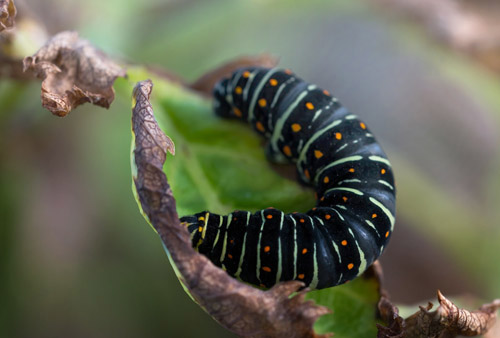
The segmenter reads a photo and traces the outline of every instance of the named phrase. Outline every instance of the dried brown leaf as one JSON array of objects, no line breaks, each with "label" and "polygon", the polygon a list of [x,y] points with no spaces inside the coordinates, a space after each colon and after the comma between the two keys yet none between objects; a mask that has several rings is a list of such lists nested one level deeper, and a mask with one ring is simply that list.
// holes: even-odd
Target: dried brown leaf
[{"label": "dried brown leaf", "polygon": [[6,29],[10,28],[14,26],[15,19],[17,12],[15,5],[13,0],[0,0],[0,32],[1,32]]},{"label": "dried brown leaf", "polygon": [[253,66],[268,67],[273,67],[277,65],[279,60],[276,58],[268,54],[263,54],[256,56],[244,56],[223,64],[220,66],[204,74],[189,86],[192,89],[200,92],[205,95],[211,95],[212,90],[216,82],[222,78],[228,76],[238,68]]},{"label": "dried brown leaf", "polygon": [[76,32],[65,31],[53,36],[35,55],[24,58],[24,70],[33,72],[35,76],[43,79],[41,93],[43,106],[58,116],[65,116],[73,109],[87,101],[108,109],[114,98],[114,91],[112,86],[116,78],[126,76],[125,71],[102,52],[97,49],[86,40],[80,39]]},{"label": "dried brown leaf", "polygon": [[380,299],[378,304],[378,308],[380,316],[383,321],[389,325],[387,326],[377,324],[378,331],[377,338],[400,338],[405,337],[405,322],[403,318],[399,316],[399,311],[397,307],[393,304],[392,304],[387,295],[383,294]]},{"label": "dried brown leaf", "polygon": [[227,329],[243,337],[326,337],[326,335],[316,335],[313,330],[313,325],[318,317],[329,312],[327,308],[315,305],[310,301],[304,301],[304,291],[299,291],[297,295],[290,297],[292,293],[297,292],[303,283],[295,281],[282,283],[265,292],[237,281],[215,266],[204,256],[194,251],[186,228],[181,225],[176,210],[176,203],[162,168],[168,150],[172,148],[171,142],[159,128],[155,121],[149,98],[153,84],[148,80],[139,83],[134,91],[136,102],[133,112],[132,124],[135,137],[135,148],[134,152],[137,171],[134,181],[142,209],[168,249],[172,259],[181,275],[182,281],[193,297],[211,316]]},{"label": "dried brown leaf", "polygon": [[445,338],[460,336],[470,336],[483,335],[494,325],[497,315],[497,311],[500,307],[500,299],[496,300],[492,303],[483,305],[478,311],[470,311],[459,308],[445,297],[438,291],[437,296],[440,304],[436,310],[431,312],[429,311],[432,307],[431,302],[426,308],[420,307],[420,311],[414,314],[405,320],[406,324],[406,337],[410,338],[423,337],[434,337]]}]

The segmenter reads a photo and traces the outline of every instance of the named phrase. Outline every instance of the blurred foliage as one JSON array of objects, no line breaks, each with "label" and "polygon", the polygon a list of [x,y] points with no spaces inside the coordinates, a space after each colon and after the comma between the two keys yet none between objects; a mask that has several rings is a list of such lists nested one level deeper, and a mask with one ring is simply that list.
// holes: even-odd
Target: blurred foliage
[{"label": "blurred foliage", "polygon": [[[281,62],[305,78],[332,91],[344,104],[366,121],[386,150],[395,170],[399,194],[397,223],[393,241],[405,243],[399,252],[392,242],[382,260],[388,289],[397,300],[414,302],[417,288],[426,290],[426,297],[432,298],[437,287],[449,294],[468,293],[490,298],[500,295],[499,243],[500,239],[500,151],[499,147],[500,107],[500,85],[497,77],[466,58],[429,41],[422,32],[406,22],[390,20],[385,14],[361,1],[229,1],[105,1],[33,1],[29,4],[53,33],[66,28],[78,30],[82,36],[112,55],[140,64],[154,63],[189,79],[234,56],[267,51],[281,57]],[[130,189],[130,96],[118,95],[109,111],[83,105],[64,119],[56,119],[40,107],[39,85],[0,81],[0,214],[2,218],[0,230],[0,337],[57,337],[218,336],[231,336],[208,317],[185,294],[167,263],[161,244],[139,214]],[[404,249],[417,240],[414,256]],[[444,278],[431,278],[441,269]],[[399,282],[402,275],[417,277]],[[159,109],[173,109],[167,105]]]}]

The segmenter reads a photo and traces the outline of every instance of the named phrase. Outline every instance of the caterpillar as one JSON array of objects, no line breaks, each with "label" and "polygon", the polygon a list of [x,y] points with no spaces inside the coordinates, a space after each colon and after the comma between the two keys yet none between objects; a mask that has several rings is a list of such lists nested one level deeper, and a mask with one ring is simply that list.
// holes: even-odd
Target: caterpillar
[{"label": "caterpillar", "polygon": [[249,211],[235,211],[227,215],[219,215],[206,211],[180,218],[191,234],[192,246],[233,277],[260,287],[268,288],[281,281],[299,280],[311,289],[321,289],[345,283],[364,272],[382,253],[392,235],[395,219],[395,187],[391,166],[384,152],[364,123],[340,104],[330,93],[300,79],[288,70],[249,67],[237,70],[229,77],[221,80],[214,87],[214,109],[217,116],[245,120],[268,141],[265,150],[267,157],[274,162],[296,164],[299,182],[315,188],[317,199],[316,206],[305,213],[296,212],[288,214],[273,208],[264,209],[253,213]]}]

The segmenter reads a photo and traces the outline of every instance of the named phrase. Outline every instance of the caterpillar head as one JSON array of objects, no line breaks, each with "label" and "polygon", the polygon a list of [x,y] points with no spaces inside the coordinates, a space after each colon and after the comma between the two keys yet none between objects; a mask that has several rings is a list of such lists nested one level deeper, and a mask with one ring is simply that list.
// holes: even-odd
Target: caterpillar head
[{"label": "caterpillar head", "polygon": [[231,117],[232,108],[227,99],[228,94],[226,89],[228,84],[229,79],[226,78],[216,83],[213,91],[214,99],[213,104],[216,115],[223,117]]}]

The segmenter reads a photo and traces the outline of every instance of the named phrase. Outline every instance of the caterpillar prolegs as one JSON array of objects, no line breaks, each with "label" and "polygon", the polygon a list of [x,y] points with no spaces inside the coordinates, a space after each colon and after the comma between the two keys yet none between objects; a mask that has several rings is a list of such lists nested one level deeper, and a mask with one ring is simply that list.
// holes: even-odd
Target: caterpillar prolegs
[{"label": "caterpillar prolegs", "polygon": [[206,211],[181,218],[191,234],[193,247],[206,256],[216,265],[225,269],[228,274],[248,283],[269,288],[280,281],[299,280],[313,290],[339,285],[358,276],[380,256],[392,234],[395,218],[395,190],[393,174],[387,157],[364,123],[340,104],[330,93],[302,80],[287,70],[251,67],[237,70],[232,76],[217,83],[214,89],[214,112],[221,117],[245,120],[260,134],[267,138],[266,154],[271,161],[296,163],[299,181],[314,188],[317,195],[316,207],[306,212],[286,214],[279,210],[271,208],[255,212],[239,211],[223,216]]}]

